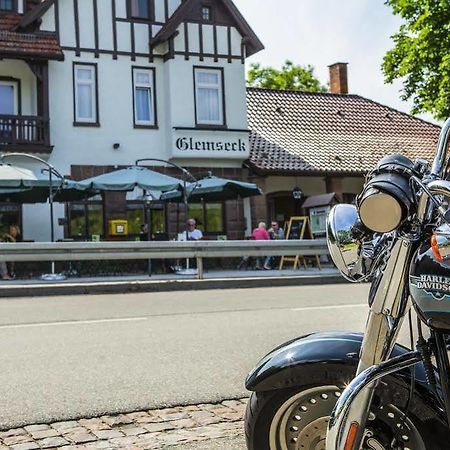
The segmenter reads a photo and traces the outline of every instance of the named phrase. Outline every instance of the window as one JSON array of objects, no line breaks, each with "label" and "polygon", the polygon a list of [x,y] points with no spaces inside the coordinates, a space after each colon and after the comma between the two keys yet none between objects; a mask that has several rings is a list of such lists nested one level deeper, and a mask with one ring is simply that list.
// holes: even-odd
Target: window
[{"label": "window", "polygon": [[197,223],[197,227],[206,234],[216,234],[214,235],[226,234],[224,224],[224,208],[222,203],[193,203],[189,205],[189,216],[195,219]]},{"label": "window", "polygon": [[[165,233],[166,228],[165,223],[165,212],[163,204],[154,203],[149,206],[145,205],[145,207],[142,202],[127,202],[126,219],[128,222],[128,227],[129,235],[136,237],[140,235],[141,231],[141,225],[148,222],[149,207],[150,209],[151,234],[155,237],[156,235]],[[145,209],[145,217],[144,217],[144,207]]]},{"label": "window", "polygon": [[92,236],[98,236],[102,237],[104,233],[103,206],[101,198],[97,201],[91,201],[75,203],[70,203],[68,207],[69,227],[69,238],[88,240],[92,239]]},{"label": "window", "polygon": [[200,125],[225,125],[224,111],[223,90],[223,76],[221,70],[214,69],[194,68],[195,84],[196,121]]},{"label": "window", "polygon": [[97,92],[97,66],[92,64],[74,64],[74,86],[75,108],[75,123],[80,124],[98,124],[98,112],[97,107],[98,103]]},{"label": "window", "polygon": [[154,0],[129,0],[129,17],[134,18],[148,19],[151,18],[151,2]]},{"label": "window", "polygon": [[15,0],[0,0],[0,11],[16,11]]},{"label": "window", "polygon": [[156,126],[156,115],[154,87],[154,70],[152,69],[133,68],[134,113],[134,126],[152,127]]},{"label": "window", "polygon": [[211,7],[207,6],[203,6],[202,9],[202,20],[205,21],[211,21]]}]

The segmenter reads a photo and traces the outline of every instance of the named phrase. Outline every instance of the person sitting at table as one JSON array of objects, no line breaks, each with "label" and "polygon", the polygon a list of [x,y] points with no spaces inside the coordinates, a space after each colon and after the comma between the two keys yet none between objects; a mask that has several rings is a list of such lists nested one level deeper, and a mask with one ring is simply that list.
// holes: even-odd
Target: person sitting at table
[{"label": "person sitting at table", "polygon": [[[2,242],[9,242],[11,243],[20,242],[20,230],[18,226],[14,224],[9,226],[9,232],[4,234],[2,238]],[[10,262],[6,264],[7,269],[6,272],[6,276],[2,273],[3,271],[0,267],[0,272],[3,279],[8,279],[15,278],[15,262]]]},{"label": "person sitting at table", "polygon": [[[266,228],[266,224],[263,222],[258,223],[258,227],[253,230],[252,235],[253,236],[255,240],[270,240],[270,238]],[[263,269],[262,258],[257,256],[256,261],[256,267],[254,267],[258,270],[262,270]]]},{"label": "person sitting at table", "polygon": [[[179,234],[178,240],[192,240],[195,241],[203,239],[203,235],[202,231],[196,228],[196,220],[192,218],[187,221],[187,230]],[[187,239],[186,238],[187,235]]]},{"label": "person sitting at table", "polygon": [[[280,227],[278,222],[276,221],[272,221],[271,223],[271,227],[268,232],[269,236],[271,240],[281,240],[285,239],[285,235],[284,230]],[[271,270],[274,257],[270,256],[267,256],[264,265],[264,269],[267,270]]]}]

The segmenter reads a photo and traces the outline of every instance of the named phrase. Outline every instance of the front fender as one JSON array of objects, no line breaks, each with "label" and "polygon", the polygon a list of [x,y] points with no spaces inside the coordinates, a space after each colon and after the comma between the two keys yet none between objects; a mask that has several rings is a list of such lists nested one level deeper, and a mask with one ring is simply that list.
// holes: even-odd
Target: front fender
[{"label": "front fender", "polygon": [[[308,335],[290,341],[276,348],[261,360],[248,376],[246,380],[246,388],[251,391],[268,391],[293,387],[305,384],[305,377],[302,369],[306,366],[314,365],[323,370],[332,370],[337,365],[346,366],[351,370],[355,370],[358,363],[360,350],[363,339],[363,333],[339,332],[322,332]],[[417,365],[415,372],[416,383],[427,386],[425,372],[422,365]],[[396,344],[391,356],[398,356],[410,351],[403,346]],[[405,370],[396,375],[410,380],[410,370]]]}]

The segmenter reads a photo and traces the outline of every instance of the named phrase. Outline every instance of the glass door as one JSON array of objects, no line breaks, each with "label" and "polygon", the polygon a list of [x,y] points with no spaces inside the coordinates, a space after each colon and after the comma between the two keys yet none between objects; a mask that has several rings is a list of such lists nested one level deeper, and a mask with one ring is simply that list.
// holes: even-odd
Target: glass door
[{"label": "glass door", "polygon": [[[16,119],[12,117],[7,116],[14,116],[18,114],[18,87],[16,82],[12,81],[1,81],[0,79],[0,140],[4,142],[12,142],[14,125]],[[6,116],[8,117],[1,117],[2,116]]]}]

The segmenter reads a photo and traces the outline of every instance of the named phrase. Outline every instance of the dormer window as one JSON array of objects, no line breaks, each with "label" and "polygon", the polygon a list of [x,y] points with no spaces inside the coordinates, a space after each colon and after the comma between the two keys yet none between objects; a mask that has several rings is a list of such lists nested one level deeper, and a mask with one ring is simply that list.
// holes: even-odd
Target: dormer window
[{"label": "dormer window", "polygon": [[16,1],[14,0],[0,0],[0,12],[4,12],[5,11],[10,12],[14,12],[17,10],[16,5]]},{"label": "dormer window", "polygon": [[211,7],[209,6],[202,6],[202,20],[208,22],[212,20],[211,13]]}]

